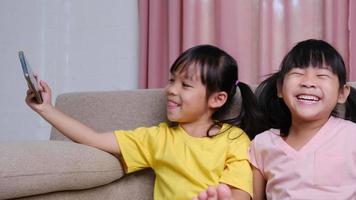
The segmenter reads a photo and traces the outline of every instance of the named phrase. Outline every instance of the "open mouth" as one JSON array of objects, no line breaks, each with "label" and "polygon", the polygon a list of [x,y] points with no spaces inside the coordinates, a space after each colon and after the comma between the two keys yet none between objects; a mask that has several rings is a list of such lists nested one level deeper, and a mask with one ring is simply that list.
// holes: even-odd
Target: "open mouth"
[{"label": "open mouth", "polygon": [[171,109],[172,108],[176,108],[180,106],[181,105],[171,100],[168,100],[167,103],[167,108]]},{"label": "open mouth", "polygon": [[307,103],[315,103],[321,100],[320,99],[320,98],[316,96],[312,95],[297,95],[296,98],[300,101]]}]

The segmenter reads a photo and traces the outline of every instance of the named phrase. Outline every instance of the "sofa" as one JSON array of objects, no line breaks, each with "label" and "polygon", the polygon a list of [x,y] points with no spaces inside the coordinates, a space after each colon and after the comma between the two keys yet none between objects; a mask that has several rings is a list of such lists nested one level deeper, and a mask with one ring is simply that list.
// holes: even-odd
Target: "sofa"
[{"label": "sofa", "polygon": [[[50,200],[54,199],[69,200],[95,200],[100,199],[111,200],[135,199],[140,200],[153,199],[154,173],[148,169],[128,175],[124,174],[123,169],[117,157],[106,152],[87,146],[72,142],[67,138],[60,134],[56,129],[52,128],[49,141],[28,141],[0,142],[0,199],[23,199]],[[118,129],[131,129],[141,126],[151,126],[163,121],[167,121],[165,111],[165,95],[163,89],[143,89],[139,90],[123,91],[89,92],[64,93],[58,96],[55,105],[58,109],[95,129],[102,132]],[[237,91],[231,112],[238,112],[240,95]],[[351,86],[356,87],[356,81]]]},{"label": "sofa", "polygon": [[[145,170],[129,175],[125,175],[118,158],[106,152],[87,146],[75,143],[66,138],[53,128],[51,132],[49,141],[26,141],[0,142],[0,199],[36,199],[91,200],[106,199],[104,200],[153,199],[153,185],[154,175],[151,170]],[[166,120],[165,109],[165,97],[163,89],[147,89],[143,90],[119,91],[66,93],[58,96],[55,105],[60,110],[99,131],[109,131],[117,129],[131,129],[141,126],[150,126]]]}]

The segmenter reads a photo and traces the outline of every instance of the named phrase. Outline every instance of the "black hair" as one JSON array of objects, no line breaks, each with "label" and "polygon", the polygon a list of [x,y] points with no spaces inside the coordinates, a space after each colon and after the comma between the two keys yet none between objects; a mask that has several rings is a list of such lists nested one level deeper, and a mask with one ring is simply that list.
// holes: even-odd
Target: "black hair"
[{"label": "black hair", "polygon": [[[258,133],[264,130],[264,124],[262,120],[262,113],[258,110],[256,97],[251,90],[248,85],[240,81],[236,85],[238,78],[238,66],[236,60],[224,51],[212,45],[198,45],[187,50],[180,55],[171,66],[170,71],[171,74],[180,73],[186,71],[190,66],[195,65],[200,72],[202,84],[206,86],[207,99],[213,94],[213,93],[223,91],[228,94],[226,103],[214,113],[212,117],[216,126],[222,123],[226,123],[238,126],[246,132],[251,139]],[[242,99],[240,112],[234,117],[226,119],[226,113],[230,112],[237,87],[239,87]],[[209,136],[209,129],[206,134]]]},{"label": "black hair", "polygon": [[[266,79],[257,87],[256,92],[259,106],[266,118],[269,128],[276,128],[281,130],[281,136],[288,136],[289,129],[291,125],[291,114],[288,108],[282,99],[277,96],[278,92],[277,88],[282,86],[285,75],[293,68],[306,68],[311,67],[322,68],[324,64],[330,67],[331,71],[338,76],[339,84],[339,89],[343,88],[346,83],[346,68],[342,56],[337,51],[337,50],[328,43],[322,40],[310,39],[298,43],[291,49],[283,59],[280,66],[280,70],[270,76]],[[346,106],[345,118],[355,122],[356,120],[356,113],[351,111],[356,110],[356,90],[351,87],[351,90],[346,102]],[[334,116],[339,115],[334,108],[334,111],[330,114]]]}]

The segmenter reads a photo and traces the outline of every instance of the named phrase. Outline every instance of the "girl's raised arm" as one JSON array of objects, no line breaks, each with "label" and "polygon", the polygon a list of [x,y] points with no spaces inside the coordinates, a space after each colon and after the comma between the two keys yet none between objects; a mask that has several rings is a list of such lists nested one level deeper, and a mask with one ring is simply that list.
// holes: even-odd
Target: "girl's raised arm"
[{"label": "girl's raised arm", "polygon": [[40,115],[53,126],[64,135],[76,142],[79,143],[95,147],[102,150],[115,154],[120,154],[120,151],[114,135],[112,132],[104,133],[99,133],[89,127],[65,114],[55,108],[51,103],[51,89],[44,81],[40,81],[40,87],[41,93],[43,100],[43,104],[37,104],[34,100],[34,93],[30,91],[27,92],[26,103],[35,111]]}]

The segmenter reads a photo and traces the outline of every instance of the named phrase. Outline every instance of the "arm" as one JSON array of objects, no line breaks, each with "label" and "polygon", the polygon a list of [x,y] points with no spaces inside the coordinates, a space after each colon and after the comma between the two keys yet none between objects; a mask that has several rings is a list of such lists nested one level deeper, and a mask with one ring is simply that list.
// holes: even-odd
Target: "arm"
[{"label": "arm", "polygon": [[26,103],[36,112],[57,129],[64,135],[76,142],[79,143],[95,147],[113,154],[120,154],[120,151],[114,135],[112,132],[104,133],[101,134],[92,129],[78,121],[66,115],[55,108],[51,103],[51,89],[44,81],[40,81],[40,87],[41,93],[43,100],[43,104],[37,104],[34,99],[34,93],[30,91],[27,92]]},{"label": "arm", "polygon": [[255,167],[253,165],[253,186],[254,200],[262,200],[266,199],[265,191],[266,183],[266,182],[263,176],[259,170]]}]

